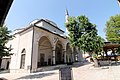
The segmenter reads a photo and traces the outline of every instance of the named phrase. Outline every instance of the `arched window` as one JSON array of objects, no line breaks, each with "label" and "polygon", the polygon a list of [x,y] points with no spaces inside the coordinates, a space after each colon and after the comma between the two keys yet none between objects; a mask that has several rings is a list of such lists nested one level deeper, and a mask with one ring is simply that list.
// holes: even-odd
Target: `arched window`
[{"label": "arched window", "polygon": [[23,54],[27,53],[26,52],[25,48],[24,48],[21,53]]},{"label": "arched window", "polygon": [[23,69],[24,69],[25,65],[25,58],[26,52],[25,47],[21,52],[21,63],[20,68]]}]

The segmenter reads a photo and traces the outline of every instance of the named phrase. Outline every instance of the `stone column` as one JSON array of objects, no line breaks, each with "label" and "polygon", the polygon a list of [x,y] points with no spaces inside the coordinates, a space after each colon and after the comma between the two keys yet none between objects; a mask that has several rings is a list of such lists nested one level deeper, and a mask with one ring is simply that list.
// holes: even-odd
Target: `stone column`
[{"label": "stone column", "polygon": [[66,63],[66,50],[63,50],[64,58],[64,63]]},{"label": "stone column", "polygon": [[72,62],[74,62],[74,48],[72,48],[71,59],[72,57]]},{"label": "stone column", "polygon": [[53,58],[53,65],[55,65],[56,64],[55,59],[55,45],[53,48],[52,60]]}]

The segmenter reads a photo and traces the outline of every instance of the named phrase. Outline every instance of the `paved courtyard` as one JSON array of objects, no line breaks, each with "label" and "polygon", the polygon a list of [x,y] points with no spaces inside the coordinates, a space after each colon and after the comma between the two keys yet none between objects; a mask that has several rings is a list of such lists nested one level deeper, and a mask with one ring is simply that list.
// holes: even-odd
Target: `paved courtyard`
[{"label": "paved courtyard", "polygon": [[[77,66],[79,67],[74,67],[72,68],[73,72],[73,79],[76,80],[120,80],[120,65],[114,66],[106,66],[98,68],[95,68],[91,65],[93,64],[85,64],[87,65]],[[8,73],[0,74],[0,78],[4,78],[10,80],[59,80],[59,70],[54,70],[52,71],[47,71],[43,72],[31,73],[27,74],[29,73],[25,74],[27,73],[13,73],[15,74]]]}]

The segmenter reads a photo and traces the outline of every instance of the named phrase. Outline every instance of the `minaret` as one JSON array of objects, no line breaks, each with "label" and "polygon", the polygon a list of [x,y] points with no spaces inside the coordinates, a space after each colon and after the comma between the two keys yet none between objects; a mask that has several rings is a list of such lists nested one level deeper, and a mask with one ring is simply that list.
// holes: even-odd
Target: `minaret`
[{"label": "minaret", "polygon": [[[68,23],[69,14],[67,9],[66,8],[65,19],[65,23]],[[65,35],[68,36],[68,32],[69,33],[66,27]]]},{"label": "minaret", "polygon": [[66,11],[65,18],[67,24],[68,20],[69,14],[67,8]]}]

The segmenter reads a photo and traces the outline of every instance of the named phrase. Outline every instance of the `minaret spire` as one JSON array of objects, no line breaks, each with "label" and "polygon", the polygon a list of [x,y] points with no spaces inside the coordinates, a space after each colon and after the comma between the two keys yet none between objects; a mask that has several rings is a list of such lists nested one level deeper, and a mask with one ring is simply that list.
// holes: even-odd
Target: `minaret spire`
[{"label": "minaret spire", "polygon": [[[68,23],[69,14],[67,9],[66,7],[65,19],[65,23]],[[68,33],[67,27],[65,32],[66,36],[68,36],[69,32]]]},{"label": "minaret spire", "polygon": [[65,19],[66,21],[65,20],[66,24],[68,22],[69,14],[67,8],[66,9]]}]

